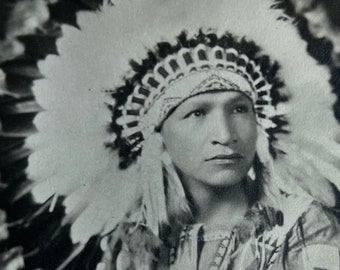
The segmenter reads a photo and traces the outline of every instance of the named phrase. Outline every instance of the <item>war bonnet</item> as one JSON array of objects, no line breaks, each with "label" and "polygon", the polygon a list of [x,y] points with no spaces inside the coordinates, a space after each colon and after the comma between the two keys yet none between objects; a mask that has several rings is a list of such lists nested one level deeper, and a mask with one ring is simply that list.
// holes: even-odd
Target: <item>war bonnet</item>
[{"label": "war bonnet", "polygon": [[[333,140],[338,127],[331,110],[333,99],[329,82],[330,73],[327,67],[319,65],[306,51],[306,42],[301,39],[292,21],[275,5],[275,1],[263,0],[162,1],[156,0],[131,1],[120,1],[112,7],[104,7],[100,14],[84,14],[79,17],[82,32],[67,29],[64,40],[57,46],[68,51],[64,56],[48,60],[54,64],[56,72],[53,76],[46,66],[42,66],[42,71],[50,74],[49,79],[37,84],[36,89],[43,88],[54,89],[56,85],[69,91],[59,92],[52,102],[42,94],[39,101],[48,111],[35,122],[41,132],[31,140],[32,148],[37,147],[41,141],[54,141],[53,148],[64,156],[72,156],[72,160],[59,161],[54,152],[48,149],[38,150],[31,157],[29,171],[33,179],[48,179],[35,187],[34,192],[41,202],[53,194],[68,196],[65,202],[67,210],[75,221],[72,228],[74,241],[86,242],[90,236],[101,231],[109,231],[124,217],[136,186],[143,186],[141,192],[144,200],[142,208],[147,224],[158,234],[158,223],[166,221],[165,194],[154,196],[149,189],[164,190],[160,176],[165,162],[161,160],[161,166],[154,165],[161,146],[153,135],[158,134],[155,129],[178,104],[193,95],[214,89],[238,89],[252,99],[256,112],[261,134],[258,150],[259,157],[272,173],[270,180],[276,188],[288,194],[297,194],[318,200],[329,206],[334,205],[335,199],[332,193],[332,185],[340,186],[338,179],[339,171],[339,147]],[[183,197],[183,189],[176,178],[173,182],[179,195]],[[57,137],[49,131],[50,122],[61,131]],[[72,70],[72,76],[67,80],[57,76],[65,71]],[[113,113],[112,117],[99,104],[105,101]],[[104,141],[118,149],[110,152],[103,146]],[[110,122],[111,138],[106,134],[105,127]],[[129,169],[118,169],[118,155],[120,151],[120,165]],[[75,55],[81,58],[81,68],[74,59]],[[85,225],[88,220],[96,220],[91,226]],[[111,89],[103,95],[99,90]],[[63,172],[51,176],[51,171]],[[71,105],[72,113],[65,113]],[[55,106],[55,100],[64,100]],[[97,47],[93,49],[94,41]]]}]

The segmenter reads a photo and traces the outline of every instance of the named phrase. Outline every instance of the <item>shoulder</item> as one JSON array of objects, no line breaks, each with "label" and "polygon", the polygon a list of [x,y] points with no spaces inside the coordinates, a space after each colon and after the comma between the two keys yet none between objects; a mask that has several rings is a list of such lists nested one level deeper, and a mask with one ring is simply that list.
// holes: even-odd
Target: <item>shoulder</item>
[{"label": "shoulder", "polygon": [[310,206],[298,219],[287,235],[282,249],[283,255],[287,260],[289,265],[300,266],[296,269],[340,269],[340,228],[339,221],[334,212],[330,209],[324,207],[317,203],[313,202]]},{"label": "shoulder", "polygon": [[291,241],[291,245],[295,245],[299,246],[298,242],[299,243],[302,241],[304,245],[320,244],[324,244],[333,245],[340,248],[340,226],[338,218],[336,217],[336,213],[332,210],[323,206],[316,202],[312,202],[307,210],[300,216],[291,230],[289,234]]},{"label": "shoulder", "polygon": [[134,223],[120,222],[114,232],[109,236],[107,246],[102,261],[106,266],[105,270],[125,270],[144,269],[145,267],[148,269],[154,269],[153,266],[155,263],[160,244],[160,240],[146,227],[142,225],[138,225]]}]

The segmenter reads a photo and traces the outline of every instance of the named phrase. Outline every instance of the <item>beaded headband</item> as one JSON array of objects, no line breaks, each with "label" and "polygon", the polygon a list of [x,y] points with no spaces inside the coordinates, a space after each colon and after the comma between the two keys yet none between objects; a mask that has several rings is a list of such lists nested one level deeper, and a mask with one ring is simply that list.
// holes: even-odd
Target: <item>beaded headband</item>
[{"label": "beaded headband", "polygon": [[162,61],[156,64],[152,71],[146,74],[141,80],[141,82],[136,84],[132,92],[128,97],[126,103],[119,108],[121,115],[115,122],[122,127],[121,135],[132,147],[132,152],[140,149],[145,139],[159,126],[172,110],[190,97],[200,94],[212,91],[238,91],[246,95],[252,100],[256,114],[258,122],[264,129],[274,128],[276,125],[271,119],[277,115],[277,111],[272,104],[271,90],[272,86],[265,78],[259,66],[245,54],[239,53],[235,48],[229,48],[225,49],[219,46],[209,47],[204,44],[199,44],[193,48],[182,48],[175,54],[169,55]]}]

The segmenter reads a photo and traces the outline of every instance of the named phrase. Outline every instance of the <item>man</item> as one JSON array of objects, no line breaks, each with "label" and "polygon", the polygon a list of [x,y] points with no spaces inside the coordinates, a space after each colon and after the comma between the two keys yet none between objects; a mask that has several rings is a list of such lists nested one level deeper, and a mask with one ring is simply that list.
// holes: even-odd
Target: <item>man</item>
[{"label": "man", "polygon": [[[280,91],[281,85],[274,82],[279,80],[275,63],[271,62],[266,66],[261,65],[264,55],[258,52],[251,54],[246,52],[257,51],[254,43],[240,40],[230,34],[218,36],[213,33],[200,33],[189,40],[184,32],[179,38],[179,44],[186,40],[189,46],[179,46],[167,55],[155,55],[157,62],[146,70],[144,76],[135,80],[130,92],[127,87],[113,96],[122,103],[116,105],[113,116],[118,115],[114,124],[121,128],[116,145],[121,148],[122,161],[138,159],[141,173],[140,180],[143,186],[139,204],[130,212],[115,232],[114,246],[123,244],[117,263],[120,269],[139,269],[151,267],[170,269],[263,269],[308,269],[312,267],[327,269],[339,269],[339,227],[334,216],[320,204],[302,194],[290,194],[290,188],[276,171],[272,151],[268,137],[275,136],[279,126],[277,119],[281,115],[274,104],[279,102],[273,93]],[[287,206],[292,198],[295,203],[299,202],[301,207],[296,213],[287,210]],[[316,253],[321,260],[326,255],[331,259],[324,262],[311,256]],[[248,176],[252,167],[256,175]],[[286,208],[283,215],[280,208]]]}]

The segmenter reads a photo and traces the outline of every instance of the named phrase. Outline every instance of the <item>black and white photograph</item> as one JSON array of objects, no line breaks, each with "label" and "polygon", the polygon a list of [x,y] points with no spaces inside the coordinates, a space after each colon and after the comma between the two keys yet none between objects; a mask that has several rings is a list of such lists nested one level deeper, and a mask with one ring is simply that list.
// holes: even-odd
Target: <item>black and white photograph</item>
[{"label": "black and white photograph", "polygon": [[340,270],[340,0],[0,0],[0,270],[312,270]]}]

